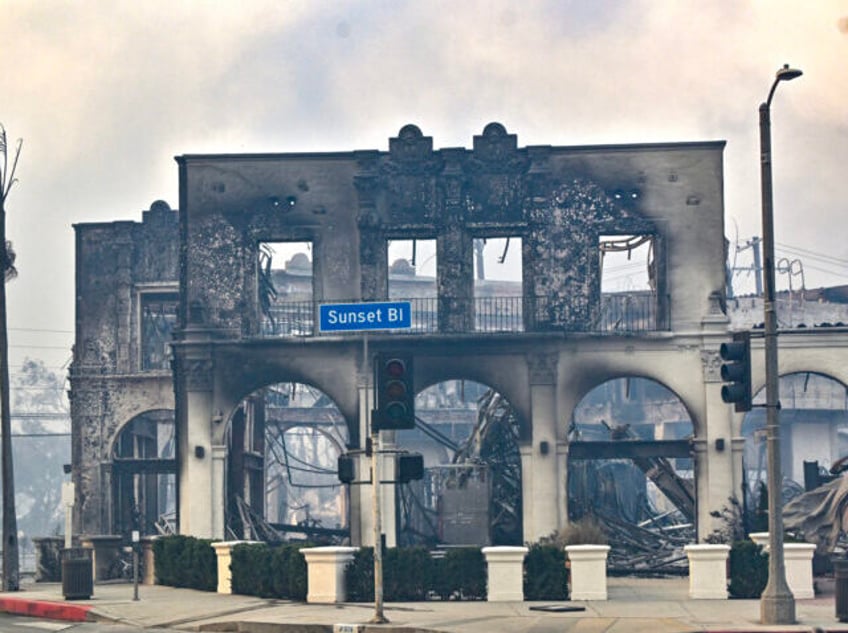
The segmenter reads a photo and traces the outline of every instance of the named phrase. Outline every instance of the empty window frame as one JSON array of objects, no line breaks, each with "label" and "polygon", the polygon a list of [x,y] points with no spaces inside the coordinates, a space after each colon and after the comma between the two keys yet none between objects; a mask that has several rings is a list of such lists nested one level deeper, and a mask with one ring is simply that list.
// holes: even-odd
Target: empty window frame
[{"label": "empty window frame", "polygon": [[286,242],[259,242],[257,254],[257,298],[262,321],[262,333],[274,335],[310,335],[313,328],[313,263],[311,241],[288,241]]},{"label": "empty window frame", "polygon": [[523,299],[522,240],[520,236],[476,238],[473,241],[473,254],[475,318],[475,330],[480,331],[523,331]]},{"label": "empty window frame", "polygon": [[147,292],[140,294],[141,370],[146,371],[169,369],[171,357],[170,343],[172,339],[172,332],[176,326],[179,297],[177,293],[169,292]]}]

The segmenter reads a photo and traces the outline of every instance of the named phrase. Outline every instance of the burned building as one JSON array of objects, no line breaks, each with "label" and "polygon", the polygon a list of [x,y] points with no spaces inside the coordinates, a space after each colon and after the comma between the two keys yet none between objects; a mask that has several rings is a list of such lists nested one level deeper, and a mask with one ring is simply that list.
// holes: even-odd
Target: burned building
[{"label": "burned building", "polygon": [[[123,532],[129,520],[149,528],[173,507],[179,532],[213,538],[229,537],[234,513],[265,513],[266,422],[296,428],[299,414],[323,421],[317,436],[337,451],[364,449],[372,403],[372,358],[376,352],[402,350],[414,355],[416,392],[451,380],[474,381],[509,402],[521,509],[519,542],[535,541],[568,523],[570,461],[613,456],[639,460],[663,457],[686,460],[691,475],[692,515],[702,536],[712,529],[711,513],[742,486],[743,422],[720,398],[718,347],[730,337],[725,298],[722,142],[560,147],[518,145],[517,136],[493,122],[466,148],[433,149],[432,139],[410,124],[389,140],[388,150],[298,154],[179,155],[179,213],[158,202],[137,222],[77,226],[77,333],[71,377],[74,477],[77,484],[78,528],[84,532]],[[653,434],[651,441],[596,445],[574,435],[576,410],[593,390],[615,379],[650,379],[675,399],[666,434]],[[782,371],[816,371],[848,383],[844,329],[783,333]],[[323,332],[317,316],[321,304],[374,302],[389,299],[409,299],[413,317],[407,329],[368,332]],[[604,253],[648,251],[644,287],[624,292],[603,287]],[[490,283],[478,275],[480,244],[499,240],[520,255],[520,275],[513,284]],[[370,485],[345,490],[339,504],[353,543],[371,542]],[[307,404],[285,414],[267,403],[293,400],[278,385],[306,385],[312,392]],[[384,517],[398,516],[396,486],[386,485]],[[629,422],[613,409],[593,416],[615,429]],[[412,280],[426,246],[435,273]],[[393,257],[392,244],[411,244],[412,255],[399,262]],[[389,520],[385,529],[389,545],[397,541],[396,524]],[[390,447],[403,442],[401,434],[383,433]],[[763,384],[762,362],[755,361],[755,383]],[[271,265],[284,252],[285,268]]]}]

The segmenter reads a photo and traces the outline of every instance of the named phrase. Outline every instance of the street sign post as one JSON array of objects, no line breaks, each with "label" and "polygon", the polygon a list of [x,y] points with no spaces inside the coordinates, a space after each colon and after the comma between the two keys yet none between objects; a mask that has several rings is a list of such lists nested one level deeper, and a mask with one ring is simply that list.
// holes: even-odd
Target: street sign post
[{"label": "street sign post", "polygon": [[340,304],[320,304],[319,309],[319,331],[324,332],[365,331],[373,330],[406,329],[411,328],[411,305],[409,301],[398,301],[396,302],[371,302]]}]

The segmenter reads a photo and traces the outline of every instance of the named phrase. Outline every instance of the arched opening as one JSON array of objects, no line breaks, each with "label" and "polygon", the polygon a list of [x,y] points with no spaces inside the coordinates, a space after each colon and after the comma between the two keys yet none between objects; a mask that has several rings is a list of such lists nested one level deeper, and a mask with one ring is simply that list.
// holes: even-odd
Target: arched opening
[{"label": "arched opening", "polygon": [[[782,484],[784,500],[788,500],[805,491],[805,462],[807,471],[808,488],[815,487],[821,477],[827,478],[829,468],[848,455],[848,390],[844,384],[826,375],[810,372],[801,372],[781,376],[779,380],[781,455]],[[765,389],[761,389],[753,399],[754,408],[744,416],[741,433],[745,439],[744,462],[744,474],[749,507],[759,507],[761,492],[767,479],[766,412],[762,407],[765,403]]]},{"label": "arched opening", "polygon": [[673,559],[675,550],[693,539],[696,513],[694,467],[690,446],[694,430],[692,420],[684,404],[676,394],[656,381],[639,377],[626,377],[609,380],[590,391],[575,408],[569,432],[568,475],[568,511],[571,522],[591,517],[599,522],[607,534],[611,546],[610,563],[613,567],[662,569]]},{"label": "arched opening", "polygon": [[397,486],[399,521],[398,541],[400,545],[424,544],[431,545],[521,545],[522,539],[521,461],[518,448],[519,424],[515,411],[505,397],[483,384],[466,380],[451,380],[434,384],[416,395],[416,429],[397,432],[396,441],[399,448],[419,452],[424,456],[425,475],[423,480]]},{"label": "arched opening", "polygon": [[304,537],[313,542],[337,542],[349,536],[348,497],[337,476],[337,459],[349,442],[347,425],[338,408],[326,394],[311,385],[289,382],[264,387],[243,400],[232,416],[229,432],[230,456],[229,462],[227,531],[232,537],[251,538],[272,542]]},{"label": "arched opening", "polygon": [[174,533],[175,529],[176,499],[175,419],[173,410],[156,410],[143,413],[130,420],[121,430],[116,438],[112,451],[112,532],[129,538],[131,530],[138,530],[144,534]]}]

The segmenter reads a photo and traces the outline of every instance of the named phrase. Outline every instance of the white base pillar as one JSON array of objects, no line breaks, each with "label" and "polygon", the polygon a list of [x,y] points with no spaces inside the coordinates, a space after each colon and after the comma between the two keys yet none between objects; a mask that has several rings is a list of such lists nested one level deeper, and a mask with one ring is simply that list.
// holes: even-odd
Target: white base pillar
[{"label": "white base pillar", "polygon": [[606,545],[574,545],[564,547],[570,564],[570,599],[579,601],[598,600],[607,600],[607,589],[606,566],[607,558],[610,547]]},{"label": "white base pillar", "polygon": [[230,568],[232,561],[232,550],[236,545],[244,543],[251,543],[252,541],[237,540],[235,541],[224,541],[211,543],[216,554],[218,578],[217,593],[222,594],[232,594],[232,573]]},{"label": "white base pillar", "polygon": [[[813,570],[813,557],[816,545],[808,543],[784,543],[784,563],[787,583],[795,599],[809,599],[814,597]],[[769,553],[769,532],[749,534],[750,539],[763,547],[763,551]]]},{"label": "white base pillar", "polygon": [[488,576],[487,593],[487,601],[495,602],[512,601],[524,601],[523,586],[523,562],[529,548],[521,547],[497,546],[499,547],[486,547],[481,550],[486,559]]},{"label": "white base pillar", "polygon": [[351,561],[359,548],[355,547],[327,547],[304,548],[300,550],[306,560],[308,568],[308,584],[307,603],[339,603],[346,601],[346,589],[344,577],[344,571],[347,563]]},{"label": "white base pillar", "polygon": [[721,544],[696,544],[684,546],[684,550],[689,560],[689,597],[693,599],[728,599],[727,580],[727,562],[730,546]]}]

